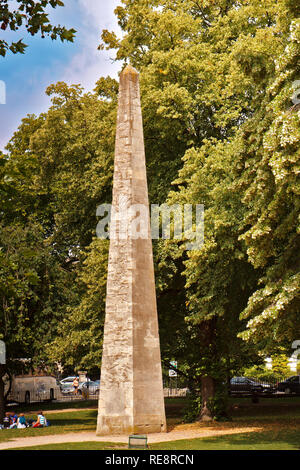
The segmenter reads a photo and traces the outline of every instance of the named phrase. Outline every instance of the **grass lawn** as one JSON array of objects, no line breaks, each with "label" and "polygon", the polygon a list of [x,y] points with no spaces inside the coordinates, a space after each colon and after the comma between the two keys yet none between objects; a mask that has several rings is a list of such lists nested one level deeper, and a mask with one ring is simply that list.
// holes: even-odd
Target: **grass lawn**
[{"label": "grass lawn", "polygon": [[[167,450],[171,449],[188,450],[277,450],[300,450],[300,397],[291,398],[284,397],[280,398],[262,398],[258,404],[253,404],[250,398],[230,398],[233,420],[229,422],[216,422],[199,424],[195,427],[226,430],[234,428],[241,433],[221,436],[177,441],[159,444],[151,445],[152,450]],[[69,403],[69,408],[77,408],[76,410],[54,413],[54,406],[57,410],[61,405],[66,409],[66,404],[51,404],[52,409],[43,406],[46,416],[51,421],[51,426],[43,429],[5,430],[0,430],[0,442],[9,441],[11,438],[59,434],[75,432],[95,431],[97,415],[96,402],[83,402]],[[168,426],[168,430],[177,429],[183,431],[193,425],[183,424],[182,419],[184,406],[186,402],[183,398],[177,399],[166,399],[166,407]],[[95,450],[120,448],[121,444],[86,442],[82,443],[56,444],[39,447],[39,449],[58,449],[69,450],[82,449]],[[242,433],[244,427],[259,427],[261,431]],[[91,405],[93,409],[85,410],[80,408],[85,408]],[[24,409],[26,417],[30,415]],[[31,411],[34,411],[35,406],[31,406]]]},{"label": "grass lawn", "polygon": [[106,442],[84,442],[80,443],[72,443],[54,444],[41,446],[27,447],[15,449],[16,450],[61,450],[65,451],[82,450],[126,450],[127,446],[125,445]]},{"label": "grass lawn", "polygon": [[257,424],[255,423],[265,424],[272,423],[280,425],[293,424],[298,424],[300,427],[300,397],[293,398],[279,398],[271,399],[273,398],[260,399],[260,403],[253,404],[250,399],[238,399],[231,402],[232,416],[234,422],[239,423]]},{"label": "grass lawn", "polygon": [[[0,442],[8,441],[15,438],[61,434],[72,432],[78,432],[95,431],[97,416],[97,410],[83,410],[81,411],[76,411],[61,413],[55,413],[51,414],[51,411],[45,413],[46,418],[51,422],[51,426],[43,428],[30,428],[22,429],[0,430]],[[30,415],[25,414],[26,418]]]},{"label": "grass lawn", "polygon": [[[30,413],[42,409],[46,417],[50,422],[51,426],[44,428],[39,428],[35,429],[31,428],[23,429],[0,430],[0,442],[8,441],[15,438],[47,435],[62,434],[73,432],[95,431],[97,418],[97,407],[98,403],[94,400],[88,401],[79,401],[66,403],[33,404],[26,407],[22,407],[22,412],[24,412],[26,418],[36,419],[36,414],[31,415]],[[171,422],[177,423],[181,421],[182,411],[185,405],[185,401],[181,399],[167,399],[167,415]],[[67,408],[79,409],[75,411],[69,411],[58,413],[51,413],[51,411],[69,409]],[[21,412],[18,407],[12,409],[18,413]],[[82,410],[79,408],[88,408],[90,407],[95,408],[88,410]]]},{"label": "grass lawn", "polygon": [[[288,431],[244,433],[232,435],[206,438],[174,441],[158,444],[153,444],[149,446],[149,450],[300,450],[300,430],[290,430]],[[80,443],[74,443],[56,444],[23,448],[17,450],[109,450],[126,449],[126,446],[111,443],[85,442]]]},{"label": "grass lawn", "polygon": [[176,441],[151,445],[150,449],[153,450],[300,450],[300,427],[299,429],[286,431],[276,431],[245,433],[223,436],[196,439]]}]

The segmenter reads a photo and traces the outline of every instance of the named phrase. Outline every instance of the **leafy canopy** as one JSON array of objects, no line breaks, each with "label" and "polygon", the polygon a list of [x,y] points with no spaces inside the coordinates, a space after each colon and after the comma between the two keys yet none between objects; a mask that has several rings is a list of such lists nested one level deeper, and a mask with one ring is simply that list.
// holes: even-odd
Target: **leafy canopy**
[{"label": "leafy canopy", "polygon": [[[48,36],[53,40],[60,38],[62,42],[65,41],[73,42],[76,31],[73,29],[67,29],[63,26],[56,26],[52,25],[49,19],[49,15],[46,11],[49,6],[53,8],[65,6],[61,0],[43,0],[39,1],[27,0],[16,0],[19,7],[15,9],[9,4],[9,0],[1,0],[0,5],[0,28],[3,32],[9,29],[15,32],[20,30],[24,26],[28,33],[33,36],[40,33],[42,38]],[[27,46],[22,39],[9,43],[4,39],[0,39],[0,55],[5,57],[7,52],[18,53],[24,53]]]}]

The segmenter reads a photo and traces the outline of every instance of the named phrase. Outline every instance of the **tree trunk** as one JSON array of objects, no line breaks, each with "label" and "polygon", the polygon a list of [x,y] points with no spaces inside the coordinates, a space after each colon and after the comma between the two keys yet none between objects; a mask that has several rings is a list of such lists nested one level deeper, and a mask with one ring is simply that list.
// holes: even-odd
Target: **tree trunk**
[{"label": "tree trunk", "polygon": [[211,363],[207,365],[207,375],[203,375],[201,378],[201,405],[200,421],[209,421],[213,419],[212,414],[208,407],[209,399],[214,398],[215,392],[215,382],[214,378],[209,375],[212,363],[215,356],[215,352],[214,350],[215,346],[216,326],[216,319],[212,318],[211,320],[204,321],[200,326],[200,339],[206,354],[210,357]]},{"label": "tree trunk", "polygon": [[5,367],[4,365],[0,365],[0,424],[1,422],[2,424],[5,413],[5,406],[4,387],[4,383],[3,379],[5,374]]},{"label": "tree trunk", "polygon": [[215,390],[215,386],[214,379],[210,377],[206,376],[202,377],[201,378],[201,393],[202,407],[200,416],[200,420],[203,421],[211,421],[213,418],[212,414],[208,407],[209,400],[214,397]]}]

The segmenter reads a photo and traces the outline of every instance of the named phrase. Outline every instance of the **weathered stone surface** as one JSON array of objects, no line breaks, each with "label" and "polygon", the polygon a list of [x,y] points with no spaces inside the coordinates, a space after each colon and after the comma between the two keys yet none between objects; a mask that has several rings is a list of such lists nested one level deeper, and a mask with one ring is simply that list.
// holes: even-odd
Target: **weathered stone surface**
[{"label": "weathered stone surface", "polygon": [[147,237],[134,239],[118,223],[118,214],[112,214],[111,225],[115,224],[117,236],[110,240],[104,337],[97,431],[97,435],[164,432],[166,427],[157,314],[150,220],[141,107],[140,103],[139,80],[138,73],[130,66],[126,66],[120,77],[119,104],[118,110],[113,193],[113,206],[118,206],[122,200],[125,205],[142,204],[147,208]]}]

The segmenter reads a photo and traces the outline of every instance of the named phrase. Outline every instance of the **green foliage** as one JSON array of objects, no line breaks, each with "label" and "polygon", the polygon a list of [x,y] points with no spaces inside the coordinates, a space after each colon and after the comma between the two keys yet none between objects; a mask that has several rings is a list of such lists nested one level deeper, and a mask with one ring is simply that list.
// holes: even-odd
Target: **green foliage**
[{"label": "green foliage", "polygon": [[277,354],[272,356],[272,369],[267,369],[265,365],[263,364],[245,368],[243,372],[244,376],[259,380],[269,382],[267,381],[274,382],[279,381],[291,376],[292,373],[288,366],[288,357],[284,354]]},{"label": "green foliage", "polygon": [[231,419],[229,412],[229,406],[228,393],[225,386],[219,386],[213,397],[210,398],[208,402],[208,407],[214,420],[219,422],[226,421],[230,421]]},{"label": "green foliage", "polygon": [[49,360],[54,362],[58,361],[66,366],[72,366],[73,370],[91,370],[95,368],[99,371],[101,366],[102,346],[105,311],[106,281],[106,272],[108,253],[108,242],[104,240],[95,239],[88,248],[82,267],[77,277],[76,282],[78,286],[79,294],[79,301],[78,305],[69,305],[66,309],[66,315],[62,321],[58,326],[57,335],[52,342],[46,345],[46,349],[49,354]]},{"label": "green foliage", "polygon": [[[64,6],[64,3],[60,0],[44,0],[40,1],[24,0],[17,0],[17,8],[15,9],[9,5],[9,0],[2,0],[0,7],[0,28],[4,31],[9,28],[12,31],[18,31],[24,24],[28,34],[29,33],[33,36],[40,33],[42,38],[48,36],[53,40],[60,38],[62,42],[66,41],[73,42],[76,31],[72,29],[69,30],[59,25],[55,26],[52,25],[48,17],[48,13],[45,12],[48,6],[55,8],[58,6]],[[0,39],[0,55],[4,57],[8,51],[15,53],[24,53],[27,46],[21,38],[18,42],[7,43],[4,39]]]},{"label": "green foliage", "polygon": [[274,374],[281,376],[286,376],[284,377],[291,375],[291,372],[288,366],[288,359],[286,355],[284,354],[280,354],[276,355],[272,355],[272,370]]},{"label": "green foliage", "polygon": [[271,370],[257,366],[253,366],[252,368],[246,369],[244,375],[252,379],[255,379],[262,382],[273,383],[283,380],[288,377],[291,376],[291,372],[287,373],[289,374],[284,374],[276,373]]},{"label": "green foliage", "polygon": [[[231,419],[229,412],[229,406],[228,393],[225,385],[219,384],[216,391],[213,397],[208,400],[208,407],[214,420],[217,421],[230,421]],[[201,413],[202,403],[202,399],[200,394],[195,391],[188,395],[187,404],[184,410],[184,416],[183,421],[187,423],[198,421]]]},{"label": "green foliage", "polygon": [[[115,104],[95,94],[82,95],[80,87],[69,87],[63,82],[51,87],[46,91],[53,96],[53,105],[46,114],[39,116],[27,116],[7,146],[8,155],[0,155],[0,195],[2,203],[2,215],[0,263],[0,334],[7,343],[7,351],[10,364],[16,359],[22,357],[31,358],[36,365],[47,364],[60,360],[68,365],[84,363],[85,368],[99,366],[105,292],[107,246],[91,244],[97,224],[96,209],[100,203],[109,201],[111,197],[112,161],[114,138]],[[59,334],[60,347],[55,356],[49,356],[50,345]],[[70,341],[69,316],[77,321]],[[107,79],[107,94],[112,95],[112,81]],[[92,299],[90,286],[93,281],[96,299]],[[102,94],[106,93],[105,88],[106,80],[102,79]],[[89,295],[85,297],[85,289],[89,289]],[[92,252],[92,259],[88,258],[88,252]],[[93,270],[97,264],[99,269]],[[99,141],[104,143],[99,147]]]},{"label": "green foliage", "polygon": [[193,393],[189,395],[187,401],[186,407],[184,409],[184,413],[183,422],[187,423],[191,423],[196,421],[199,418],[201,410],[201,397],[199,394]]},{"label": "green foliage", "polygon": [[57,324],[60,320],[64,304],[70,302],[72,293],[65,288],[65,284],[73,281],[74,277],[72,273],[63,269],[57,257],[53,256],[52,250],[45,241],[42,227],[37,224],[29,223],[25,226],[16,222],[12,227],[1,227],[0,232],[0,294],[1,298],[0,323],[0,331],[1,337],[6,343],[8,363],[10,367],[14,368],[14,359],[23,358],[31,359],[30,365],[41,365],[47,362],[47,356],[44,347],[47,342],[57,330]]},{"label": "green foliage", "polygon": [[[247,307],[243,313],[243,317],[248,319],[247,329],[242,338],[264,345],[267,350],[272,348],[272,344],[291,343],[295,338],[295,333],[300,328],[297,313],[300,304],[299,291],[299,184],[297,176],[299,172],[299,117],[292,102],[294,80],[298,79],[299,69],[296,58],[299,53],[299,38],[300,26],[299,19],[293,19],[293,10],[291,8],[289,29],[286,36],[285,51],[278,57],[276,71],[269,83],[262,105],[262,109],[258,111],[244,131],[252,134],[252,146],[260,146],[255,156],[251,147],[248,152],[248,168],[241,179],[241,185],[246,187],[243,201],[247,209],[243,233],[240,238],[246,241],[248,257],[254,267],[263,270],[259,281],[260,287],[250,298]],[[266,330],[270,331],[270,335],[261,339]]]},{"label": "green foliage", "polygon": [[[166,243],[161,249],[165,259],[176,258],[174,273],[169,272],[168,285],[181,273],[185,278],[185,319],[190,339],[185,353],[194,376],[208,373],[217,379],[219,374],[230,374],[243,366],[260,360],[255,351],[274,352],[278,346],[295,339],[295,331],[299,331],[299,273],[299,184],[297,178],[299,170],[299,118],[296,106],[292,107],[293,82],[298,78],[299,66],[296,58],[299,54],[299,22],[297,10],[286,0],[229,2],[220,0],[200,2],[190,1],[149,0],[133,4],[130,0],[124,0],[116,12],[123,33],[122,40],[107,31],[102,34],[103,46],[116,49],[116,58],[128,60],[141,71],[141,85],[149,174],[152,178],[152,161],[158,178],[166,183],[160,193],[165,195],[172,176],[174,190],[168,192],[167,201],[171,203],[205,203],[205,243],[201,249],[185,253],[184,245]],[[162,171],[170,148],[174,163],[168,163],[168,176]],[[147,150],[148,140],[153,137],[151,152]]]},{"label": "green foliage", "polygon": [[[184,0],[124,0],[116,11],[123,38],[104,30],[102,47],[115,48],[117,59],[131,62],[140,72],[150,203],[205,204],[205,242],[199,250],[187,251],[183,240],[154,242],[154,250],[162,355],[165,361],[178,360],[182,374],[195,387],[204,375],[219,383],[256,364],[261,364],[261,352],[272,355],[291,345],[299,328],[299,105],[293,103],[294,83],[299,77],[299,11],[290,0],[243,1],[211,0],[204,1]],[[81,87],[58,83],[49,87],[47,93],[52,96],[52,107],[40,116],[27,116],[7,147],[8,155],[0,154],[0,192],[3,228],[3,245],[0,255],[0,319],[25,338],[24,349],[13,339],[10,348],[12,357],[29,352],[29,343],[45,332],[41,347],[32,349],[38,361],[49,354],[51,361],[60,361],[67,366],[90,368],[101,365],[100,347],[102,340],[108,243],[95,240],[96,206],[111,201],[114,144],[118,83],[109,77],[100,78],[93,93],[83,94]],[[218,392],[210,402],[212,413],[220,418],[226,406],[223,394]],[[281,360],[273,373],[280,374],[286,369]],[[46,266],[51,275],[51,290],[46,281]],[[30,332],[22,319],[29,313]],[[199,413],[199,399],[191,407]],[[19,236],[18,240],[11,236],[8,227]],[[52,326],[46,331],[47,321]],[[266,371],[256,368],[258,374]]]}]

